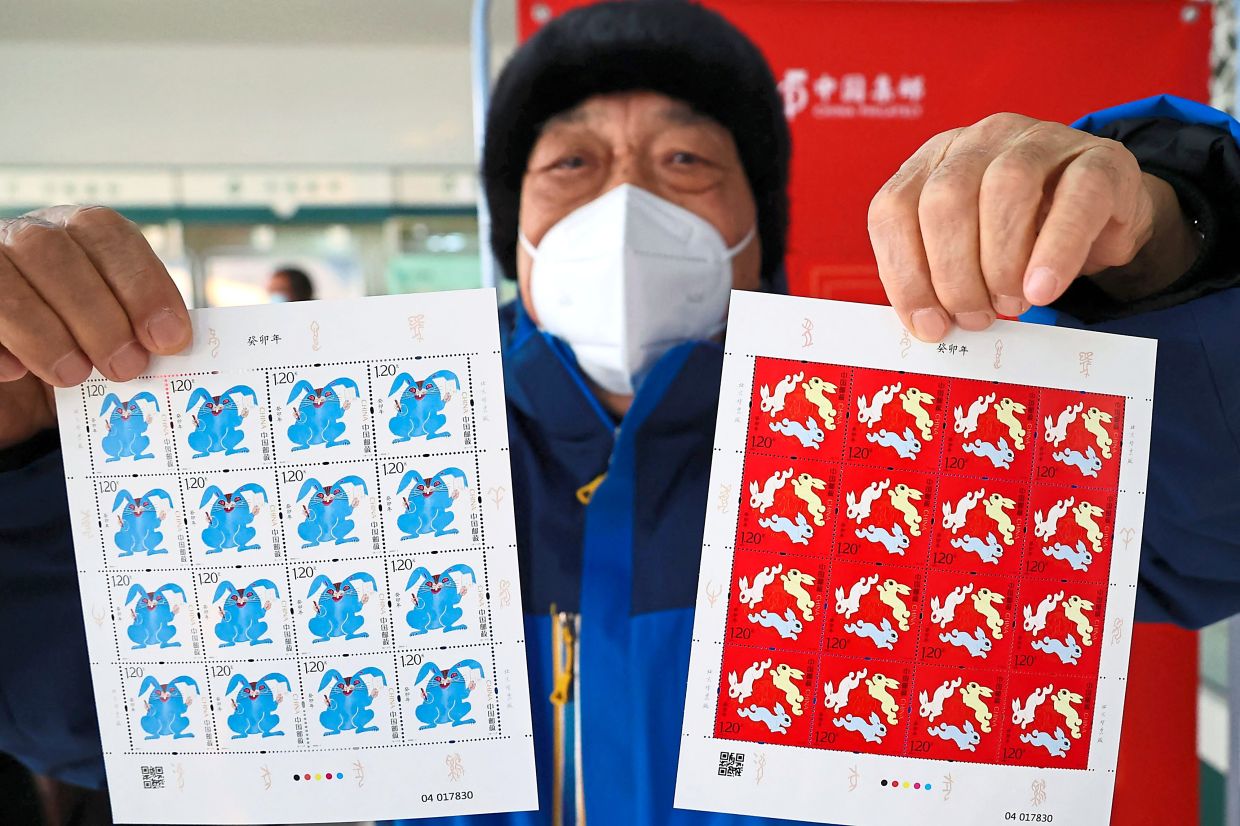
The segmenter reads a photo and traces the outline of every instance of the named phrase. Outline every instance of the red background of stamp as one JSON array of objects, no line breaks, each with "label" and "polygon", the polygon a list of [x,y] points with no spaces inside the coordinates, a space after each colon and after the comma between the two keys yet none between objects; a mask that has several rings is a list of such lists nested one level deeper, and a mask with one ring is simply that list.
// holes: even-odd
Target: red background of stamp
[{"label": "red background of stamp", "polygon": [[[986,574],[1018,575],[1021,569],[1026,537],[1027,506],[1029,497],[1027,487],[1010,481],[969,479],[945,476],[940,479],[939,497],[935,514],[936,529],[934,533],[930,561],[932,567],[960,571],[975,571]],[[963,542],[968,534],[986,542],[990,533],[994,533],[1003,554],[996,563],[984,562],[977,553],[953,546],[952,540]],[[986,512],[987,500],[996,493],[1014,503],[1016,507],[1004,510],[1011,520],[1013,527],[1011,545],[1006,544],[1005,537],[994,520]],[[955,532],[944,527],[945,519],[943,508],[947,505],[955,512],[964,495],[984,491],[977,504],[967,512],[964,526]]]},{"label": "red background of stamp", "polygon": [[[908,471],[846,465],[842,472],[835,557],[852,561],[924,567],[934,520],[935,479],[933,475]],[[903,555],[889,553],[885,547],[869,540],[857,537],[856,532],[872,525],[890,532],[895,524],[899,524],[910,542]],[[911,500],[921,518],[918,536],[913,536],[904,513],[895,507],[890,494],[902,483],[924,494],[920,501]],[[859,521],[848,516],[847,495],[852,494],[860,507],[863,493],[872,483],[889,483],[876,500],[871,501],[870,514]]]},{"label": "red background of stamp", "polygon": [[[841,455],[850,405],[849,370],[844,367],[819,363],[772,359],[760,359],[756,363],[751,404],[748,447],[754,451],[815,458],[825,461],[838,461]],[[824,439],[816,449],[804,447],[798,438],[770,429],[770,425],[786,419],[802,424],[811,415],[824,433]],[[835,386],[837,392],[829,394],[835,413],[833,429],[827,429],[817,404],[809,401],[804,385],[816,378]],[[764,385],[773,393],[782,379],[802,373],[803,377],[785,397],[783,409],[773,414],[763,411],[761,389]]]},{"label": "red background of stamp", "polygon": [[[762,600],[755,605],[742,604],[738,599],[732,599],[729,604],[727,639],[733,643],[795,651],[818,652],[823,621],[823,594],[826,588],[827,566],[823,561],[769,553],[742,551],[734,555],[732,588],[734,593],[740,594],[740,582],[743,577],[753,589],[756,575],[764,569],[779,566],[781,570],[764,590]],[[794,639],[782,637],[774,628],[751,622],[749,616],[765,610],[782,617],[790,608],[803,629]],[[795,570],[811,576],[815,584],[802,586],[814,601],[811,614],[812,620],[807,621],[795,598],[789,594],[782,578]]]},{"label": "red background of stamp", "polygon": [[[819,662],[816,703],[817,713],[812,741],[813,747],[869,753],[897,755],[905,752],[908,717],[908,693],[912,678],[912,669],[908,665],[825,655]],[[851,714],[868,722],[873,713],[878,713],[880,721],[887,731],[880,742],[867,741],[861,733],[835,725],[833,721]],[[828,682],[837,691],[841,686],[841,682],[848,674],[866,672],[857,687],[849,692],[847,705],[837,710],[825,706],[825,689]],[[898,703],[897,722],[891,723],[878,699],[871,694],[868,681],[876,680],[880,676],[895,680],[899,687],[887,689],[887,693]]]},{"label": "red background of stamp", "polygon": [[[963,666],[971,670],[1006,670],[1009,664],[1013,637],[1013,614],[1017,597],[1015,580],[993,576],[982,576],[952,572],[933,572],[928,575],[922,603],[923,617],[923,635],[918,657],[919,661],[938,665]],[[982,628],[991,643],[991,647],[984,657],[975,657],[963,648],[942,640],[941,634],[950,634],[954,630],[975,635],[978,627]],[[985,616],[978,611],[974,599],[984,588],[1002,597],[1002,603],[994,603],[994,608],[1002,620],[1001,637],[996,639]],[[944,598],[956,588],[972,588],[955,610],[952,620],[943,626],[933,621],[932,599],[938,598],[940,607],[944,607]]]},{"label": "red background of stamp", "polygon": [[[1003,718],[1002,762],[1041,767],[1082,769],[1087,767],[1093,720],[1094,692],[1094,678],[1090,675],[1051,675],[1022,672],[1018,670],[1012,674]],[[1031,734],[1037,728],[1053,735],[1057,727],[1062,727],[1071,744],[1067,754],[1062,758],[1054,757],[1043,748],[1030,746],[1019,739],[1021,734]],[[1053,706],[1052,695],[1065,689],[1082,697],[1082,703],[1074,704],[1081,718],[1081,738],[1073,738],[1064,718]],[[1026,729],[1014,723],[1012,703],[1016,702],[1024,706],[1033,690],[1048,687],[1054,689],[1036,709],[1032,723]]]},{"label": "red background of stamp", "polygon": [[[1035,387],[958,379],[952,379],[945,411],[945,435],[942,468],[944,472],[982,478],[1028,481],[1034,452],[1034,443],[1040,430],[1035,426],[1039,393]],[[997,445],[1001,437],[1006,440],[1014,455],[1010,468],[998,468],[989,460],[963,450],[961,445],[979,440]],[[995,405],[1006,398],[1024,406],[1025,413],[1013,413],[1024,426],[1023,449],[1018,449],[1008,426],[999,421]],[[957,432],[955,410],[958,406],[966,416],[974,400],[993,393],[996,398],[977,419],[977,427],[967,438]]]},{"label": "red background of stamp", "polygon": [[[1006,675],[1001,672],[990,673],[974,672],[963,669],[918,665],[916,673],[910,708],[909,756],[939,759],[991,763],[997,759],[1005,725]],[[946,723],[963,729],[965,722],[971,722],[981,739],[972,752],[960,749],[951,741],[929,734],[927,730]],[[963,702],[960,691],[973,682],[990,689],[992,697],[979,697],[991,711],[990,732],[983,732],[975,711]],[[961,683],[943,703],[943,712],[931,720],[922,716],[920,695],[924,691],[932,701],[936,691],[943,683],[959,679]]]},{"label": "red background of stamp", "polygon": [[[1124,401],[1122,397],[1052,389],[1042,389],[1039,400],[1040,416],[1034,477],[1036,482],[1061,485],[1065,484],[1112,489],[1117,489],[1122,445]],[[1095,435],[1086,430],[1081,414],[1067,426],[1065,441],[1056,446],[1048,442],[1045,421],[1048,416],[1055,422],[1068,405],[1082,404],[1082,413],[1094,408],[1111,415],[1113,422],[1103,425],[1113,441],[1110,458],[1102,457]],[[1096,477],[1084,476],[1077,468],[1067,466],[1054,459],[1054,454],[1070,448],[1084,453],[1091,447],[1103,464]]]},{"label": "red background of stamp", "polygon": [[[1114,492],[1082,488],[1058,487],[1037,485],[1032,488],[1026,560],[1023,570],[1030,575],[1079,582],[1107,582],[1109,574],[1114,536],[1114,520],[1117,498]],[[1054,544],[1063,544],[1075,549],[1077,541],[1083,541],[1093,557],[1086,571],[1076,570],[1066,561],[1054,558],[1043,553],[1043,549]],[[1080,507],[1085,502],[1103,509],[1103,515],[1093,519],[1102,532],[1101,545],[1102,553],[1095,553],[1085,528],[1077,523],[1073,508]],[[1045,520],[1057,502],[1070,500],[1074,502],[1058,521],[1055,532],[1048,540],[1035,535],[1036,515],[1040,512]]]},{"label": "red background of stamp", "polygon": [[[719,738],[804,746],[808,744],[814,708],[811,703],[816,683],[816,656],[789,652],[773,652],[750,648],[726,646],[724,651],[719,703],[716,724],[716,734]],[[782,664],[801,671],[805,676],[796,682],[804,699],[801,715],[793,714],[785,692],[774,685],[772,673]],[[766,724],[742,717],[737,712],[739,707],[747,708],[753,705],[773,709],[777,703],[781,705],[792,721],[786,733],[773,733]],[[740,680],[752,664],[769,660],[771,664],[764,674],[753,682],[753,693],[742,702],[729,696],[729,675],[734,672]]]},{"label": "red background of stamp", "polygon": [[[772,387],[788,373],[803,372],[806,377],[789,393],[779,417],[809,415],[812,408],[799,385],[816,375],[835,384],[836,428],[816,451],[780,434],[758,444],[747,442],[716,730],[719,738],[971,762],[1009,762],[1060,768],[1085,768],[1105,616],[1106,585],[1113,548],[1118,471],[1122,458],[1122,397],[906,373],[758,358],[750,410],[750,433],[765,437],[771,417],[760,409],[760,386]],[[931,393],[933,434],[915,461],[905,461],[865,440],[869,428],[857,422],[857,399],[895,382]],[[961,453],[950,409],[990,392],[1025,405],[1026,450],[1017,450],[1011,471],[970,463],[978,457]],[[765,724],[739,717],[727,677],[765,658],[802,670],[802,715],[794,715],[787,734],[772,734]],[[878,744],[832,724],[841,714],[825,707],[824,686],[859,668],[897,678],[898,720]],[[1011,700],[1047,683],[1081,694],[1082,736],[1062,759],[1019,741],[1020,729],[1012,723]],[[1074,402],[1110,413],[1113,455],[1094,479],[1050,459],[1044,417]],[[1084,573],[1040,553],[1045,543],[1034,535],[1034,514],[1069,496],[1101,506],[1102,548]],[[960,751],[953,742],[929,735],[917,695],[955,676],[990,687],[991,732],[983,732],[955,690],[938,721],[959,725],[972,718],[981,738],[976,752]],[[795,641],[747,620],[754,608],[739,604],[739,580],[776,564],[813,575],[814,619],[807,622],[777,575],[758,608],[778,614],[792,607],[803,627]],[[922,490],[920,536],[912,536],[903,513],[895,509],[885,488],[860,524],[848,516],[845,495],[886,479]],[[1058,604],[1037,635],[1023,629],[1023,608],[1036,609],[1043,596],[1061,591],[1093,601],[1091,646]],[[855,536],[856,529],[872,524],[903,527],[910,544],[901,555]],[[993,532],[1005,552],[995,566],[949,543],[953,538]],[[965,585],[973,587],[946,630],[931,622],[931,598]],[[1035,638],[1063,637],[1072,631],[1083,651],[1076,667],[1029,646]],[[985,628],[992,646],[984,659],[938,639],[940,632]],[[891,651],[843,630],[843,625],[867,620],[879,628],[886,618],[899,636]],[[982,587],[1004,596],[996,607],[1004,623],[1002,639],[995,640],[972,600]],[[997,493],[1012,501],[1013,544],[1009,545],[985,511],[985,498]],[[814,533],[804,545],[756,521],[777,514],[792,519],[802,513]],[[980,488],[986,492],[956,534],[944,526],[943,507]],[[751,506],[751,481],[761,490],[774,471],[794,471],[764,515]],[[852,618],[835,611],[837,587],[847,594],[860,578],[878,576]],[[906,584],[907,630],[902,630],[891,606],[881,601],[878,588],[889,579]],[[824,482],[818,526],[806,500],[796,495],[793,479],[804,472]],[[768,672],[743,705],[791,707],[784,692],[774,687]],[[918,428],[897,394],[874,429]],[[845,712],[864,718],[880,708],[863,681],[853,692]],[[1011,435],[989,405],[971,439]],[[1071,546],[1086,537],[1070,509],[1060,520],[1055,539]],[[1099,447],[1078,416],[1060,449]],[[1035,721],[1049,726],[1056,718],[1048,699]]]}]

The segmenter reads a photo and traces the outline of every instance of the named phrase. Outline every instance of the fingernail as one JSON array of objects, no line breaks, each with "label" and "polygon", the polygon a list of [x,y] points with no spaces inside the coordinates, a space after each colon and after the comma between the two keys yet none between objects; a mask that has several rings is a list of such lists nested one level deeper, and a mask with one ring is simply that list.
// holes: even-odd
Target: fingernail
[{"label": "fingernail", "polygon": [[186,323],[169,309],[164,308],[147,322],[147,331],[155,345],[160,349],[169,349],[175,347],[183,342],[188,331]]},{"label": "fingernail", "polygon": [[1023,313],[1025,308],[1025,303],[1023,298],[1013,296],[996,294],[992,296],[992,304],[997,313],[1003,316],[1011,318],[1017,317]]},{"label": "fingernail", "polygon": [[81,383],[89,376],[93,368],[92,364],[82,351],[74,350],[57,361],[52,368],[53,373],[62,385],[71,386]]},{"label": "fingernail", "polygon": [[948,320],[942,311],[932,308],[923,308],[912,313],[911,318],[915,333],[920,340],[935,342],[943,338],[949,327]]},{"label": "fingernail", "polygon": [[968,331],[980,331],[985,329],[990,326],[994,319],[990,313],[983,311],[972,311],[955,314],[954,319],[957,325],[962,329]]},{"label": "fingernail", "polygon": [[135,340],[131,340],[113,353],[109,360],[109,366],[113,374],[120,380],[125,380],[133,378],[140,374],[147,366],[148,358],[146,350]]},{"label": "fingernail", "polygon": [[1057,288],[1057,280],[1053,271],[1048,267],[1038,267],[1031,271],[1026,278],[1024,288],[1026,297],[1030,303],[1041,306],[1051,303],[1056,296]]}]

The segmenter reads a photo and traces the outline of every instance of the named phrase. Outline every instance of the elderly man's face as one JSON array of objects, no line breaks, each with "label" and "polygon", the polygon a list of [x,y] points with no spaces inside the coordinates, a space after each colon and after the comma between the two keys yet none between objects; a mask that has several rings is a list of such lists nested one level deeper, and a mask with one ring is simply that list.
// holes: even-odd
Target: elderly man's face
[{"label": "elderly man's face", "polygon": [[[719,124],[671,97],[649,92],[630,92],[591,97],[575,108],[548,121],[530,155],[522,187],[519,227],[536,248],[545,233],[566,215],[621,184],[636,185],[697,214],[718,229],[729,247],[740,242],[756,222],[756,205],[731,134]],[[738,289],[756,289],[760,282],[761,248],[757,238],[733,259],[733,286]],[[537,323],[529,289],[532,261],[523,249],[518,249],[519,290],[526,309]]]}]

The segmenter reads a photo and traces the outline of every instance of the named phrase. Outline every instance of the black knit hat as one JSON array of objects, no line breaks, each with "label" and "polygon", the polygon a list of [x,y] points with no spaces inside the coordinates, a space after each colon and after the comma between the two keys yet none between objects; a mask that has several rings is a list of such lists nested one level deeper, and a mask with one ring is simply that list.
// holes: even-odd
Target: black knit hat
[{"label": "black knit hat", "polygon": [[720,15],[686,0],[623,0],[576,8],[551,21],[513,55],[495,85],[487,118],[482,174],[491,215],[491,247],[507,277],[515,278],[520,194],[529,156],[545,121],[595,95],[634,90],[654,91],[680,100],[720,123],[732,133],[757,206],[757,228],[762,247],[762,278],[769,284],[783,263],[788,221],[787,183],[790,152],[790,136],[773,72],[756,46]]}]

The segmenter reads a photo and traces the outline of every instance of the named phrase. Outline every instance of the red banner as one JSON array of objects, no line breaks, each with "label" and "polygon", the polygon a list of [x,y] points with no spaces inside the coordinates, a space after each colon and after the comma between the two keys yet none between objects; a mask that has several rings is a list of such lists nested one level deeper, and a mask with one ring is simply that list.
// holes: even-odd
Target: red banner
[{"label": "red banner", "polygon": [[[935,133],[971,123],[998,111],[1069,122],[1090,111],[1154,94],[1172,93],[1198,100],[1208,100],[1210,19],[1209,6],[1180,0],[1027,0],[1020,2],[863,2],[843,0],[708,0],[704,3],[722,12],[761,46],[779,79],[793,136],[792,218],[787,261],[790,287],[794,293],[858,301],[884,302],[866,232],[865,217],[870,198],[901,162]],[[518,26],[523,40],[551,17],[586,0],[520,0]]]}]

